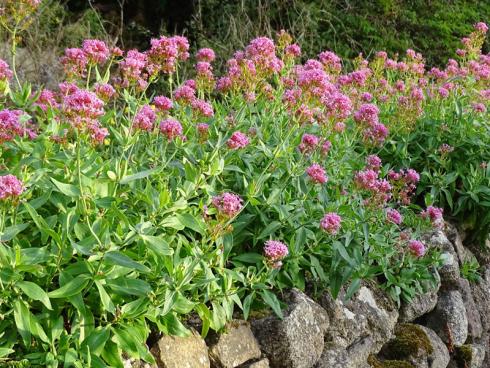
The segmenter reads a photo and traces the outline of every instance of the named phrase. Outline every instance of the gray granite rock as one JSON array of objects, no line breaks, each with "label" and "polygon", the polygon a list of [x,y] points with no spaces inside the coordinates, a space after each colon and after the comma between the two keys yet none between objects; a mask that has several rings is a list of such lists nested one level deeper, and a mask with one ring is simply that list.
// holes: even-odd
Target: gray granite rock
[{"label": "gray granite rock", "polygon": [[485,353],[485,349],[482,345],[476,344],[469,344],[457,348],[447,368],[488,368],[488,366],[484,365]]},{"label": "gray granite rock", "polygon": [[212,335],[207,339],[209,350],[209,356],[213,367],[222,368],[234,368],[244,363],[261,357],[261,352],[260,347],[251,330],[249,324],[245,321],[236,320],[227,324],[225,328],[225,332],[219,335]]},{"label": "gray granite rock", "polygon": [[269,362],[267,358],[265,358],[258,361],[251,363],[245,365],[239,368],[268,368],[270,367]]},{"label": "gray granite rock", "polygon": [[474,300],[472,293],[470,284],[467,279],[461,278],[458,283],[460,284],[458,288],[461,293],[466,311],[466,314],[468,322],[468,336],[472,342],[475,341],[481,337],[483,332],[482,324],[479,310]]},{"label": "gray granite rock", "polygon": [[436,307],[427,317],[427,327],[433,329],[446,344],[450,342],[456,346],[460,346],[464,344],[468,335],[468,321],[466,313],[466,309],[464,303],[463,298],[460,292],[456,290],[451,290],[440,293]]},{"label": "gray granite rock", "polygon": [[159,368],[210,368],[210,361],[208,357],[208,349],[204,341],[198,333],[193,330],[191,336],[185,337],[163,336],[151,349],[152,354],[154,355]]},{"label": "gray granite rock", "polygon": [[435,307],[437,303],[438,298],[437,293],[439,289],[438,287],[437,289],[431,290],[423,294],[417,295],[409,302],[403,302],[400,309],[399,314],[399,322],[411,322],[420,317],[432,311]]},{"label": "gray granite rock", "polygon": [[442,253],[445,263],[438,271],[441,279],[442,288],[457,288],[457,283],[461,276],[459,265],[459,259],[453,245],[442,230],[438,229],[433,231],[430,233],[425,235],[423,239],[428,246],[439,249]]},{"label": "gray granite rock", "polygon": [[386,341],[392,337],[394,327],[398,318],[398,312],[393,303],[383,292],[372,285],[361,286],[357,293],[348,302],[342,302],[341,298],[334,300],[329,294],[325,295],[321,302],[329,314],[330,326],[325,337],[325,348],[316,367],[321,368],[333,367],[354,368],[360,368],[369,367],[367,360],[370,354],[377,353]]},{"label": "gray granite rock", "polygon": [[480,281],[475,283],[471,283],[470,285],[474,301],[477,309],[480,313],[481,323],[482,321],[482,327],[484,332],[490,332],[490,266],[484,266],[482,269],[482,277]]},{"label": "gray granite rock", "polygon": [[432,330],[428,328],[423,326],[419,326],[426,334],[430,342],[433,349],[432,353],[428,355],[427,360],[429,368],[445,368],[449,365],[450,357],[447,347],[437,334]]},{"label": "gray granite rock", "polygon": [[329,325],[329,318],[327,312],[318,304],[298,290],[292,290],[286,299],[288,307],[284,312],[284,319],[279,319],[275,316],[271,316],[258,320],[252,321],[252,329],[261,347],[263,353],[268,358],[271,367],[298,368],[311,368],[320,359],[324,346],[324,337]]}]

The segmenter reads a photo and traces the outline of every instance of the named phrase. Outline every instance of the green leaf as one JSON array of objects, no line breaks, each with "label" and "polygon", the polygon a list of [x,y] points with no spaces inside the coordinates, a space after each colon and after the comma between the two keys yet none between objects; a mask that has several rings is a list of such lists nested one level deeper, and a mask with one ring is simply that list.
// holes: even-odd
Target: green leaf
[{"label": "green leaf", "polygon": [[202,303],[195,306],[195,310],[196,310],[202,322],[202,326],[201,335],[204,338],[207,334],[209,330],[211,321],[211,314],[208,308],[205,304]]},{"label": "green leaf", "polygon": [[131,357],[138,358],[140,357],[137,347],[139,343],[135,336],[131,335],[126,329],[122,328],[117,328],[113,327],[112,330],[114,334],[114,338],[113,339],[122,350],[130,355]]},{"label": "green leaf", "polygon": [[58,190],[59,191],[65,195],[74,198],[79,198],[81,195],[80,189],[77,186],[60,182],[53,178],[51,178],[51,180],[55,185]]},{"label": "green leaf", "polygon": [[145,170],[125,177],[121,179],[120,184],[127,184],[133,181],[140,179],[145,178],[157,171],[157,169],[151,169],[149,170]]},{"label": "green leaf", "polygon": [[135,261],[128,256],[120,252],[116,251],[109,251],[104,256],[104,260],[109,264],[121,266],[127,268],[134,269],[143,273],[149,273],[151,270],[147,267]]},{"label": "green leaf", "polygon": [[24,302],[18,300],[14,302],[14,318],[16,326],[23,340],[24,344],[27,348],[31,348],[31,330],[30,313]]},{"label": "green leaf", "polygon": [[159,237],[155,236],[144,235],[140,235],[141,238],[148,247],[156,253],[162,255],[172,255],[174,250],[170,248],[168,243],[163,239]]},{"label": "green leaf", "polygon": [[347,301],[351,299],[350,298],[354,295],[355,291],[356,293],[359,289],[361,284],[361,280],[357,278],[351,282],[343,300]]},{"label": "green leaf", "polygon": [[148,308],[149,300],[148,298],[144,297],[143,298],[139,298],[135,300],[125,304],[121,307],[121,315],[125,317],[126,318],[135,318],[140,315],[145,313]]},{"label": "green leaf", "polygon": [[243,311],[244,319],[247,320],[249,315],[250,310],[253,300],[255,296],[255,293],[250,293],[252,294],[247,295],[243,302]]},{"label": "green leaf", "polygon": [[272,221],[274,222],[269,223],[262,231],[257,238],[257,240],[259,240],[267,237],[274,232],[280,228],[281,228],[282,224],[281,223],[277,221]]},{"label": "green leaf", "polygon": [[0,358],[4,357],[10,354],[15,352],[15,350],[8,348],[0,348]]},{"label": "green leaf", "polygon": [[240,262],[256,264],[262,262],[263,258],[264,257],[260,254],[256,253],[244,253],[232,258],[234,261],[238,261]]},{"label": "green leaf", "polygon": [[49,297],[48,297],[47,293],[36,284],[32,282],[24,281],[18,281],[16,284],[27,296],[34,300],[41,301],[50,311],[52,308]]},{"label": "green leaf", "polygon": [[40,231],[47,236],[48,235],[52,237],[56,242],[59,245],[61,245],[61,239],[58,233],[57,233],[51,229],[49,227],[44,218],[40,216],[34,208],[28,203],[24,203],[24,207],[26,208],[34,222]]},{"label": "green leaf", "polygon": [[260,293],[265,303],[270,306],[278,317],[282,319],[283,318],[283,314],[281,308],[280,303],[276,295],[273,293],[267,290],[261,290]]},{"label": "green leaf", "polygon": [[177,336],[184,337],[190,336],[190,332],[186,327],[174,313],[170,313],[163,317],[163,318],[169,334]]},{"label": "green leaf", "polygon": [[316,257],[312,256],[310,256],[310,259],[311,265],[320,279],[320,280],[325,282],[328,281],[328,278],[324,271],[324,270],[319,261]]},{"label": "green leaf", "polygon": [[220,304],[216,302],[212,302],[212,307],[211,328],[216,331],[222,329],[225,325],[227,321],[225,309]]},{"label": "green leaf", "polygon": [[131,279],[123,277],[120,277],[115,279],[107,280],[107,286],[111,288],[115,292],[122,295],[126,295],[147,296],[152,290],[151,286],[146,282],[142,280],[136,279]]},{"label": "green leaf", "polygon": [[104,288],[100,281],[96,280],[95,283],[99,293],[102,303],[103,306],[105,310],[113,314],[115,314],[115,307],[110,297]]},{"label": "green leaf", "polygon": [[197,219],[192,215],[188,213],[183,213],[185,214],[177,214],[177,217],[181,224],[188,228],[192,229],[200,234],[204,234],[204,224],[202,220],[200,221]]},{"label": "green leaf", "polygon": [[163,220],[160,224],[160,226],[165,227],[169,227],[181,231],[179,230],[183,230],[185,227],[185,225],[180,221],[179,217],[175,216],[170,216],[163,219]]},{"label": "green leaf", "polygon": [[55,290],[48,293],[49,297],[54,299],[59,298],[65,298],[73,296],[77,294],[83,290],[87,285],[90,280],[85,277],[78,276],[68,282],[63,286]]},{"label": "green leaf", "polygon": [[163,316],[169,313],[177,299],[177,292],[174,290],[167,289],[165,293],[163,311],[162,309],[161,315]]},{"label": "green leaf", "polygon": [[124,366],[123,362],[121,358],[121,352],[120,352],[117,344],[109,340],[110,341],[107,341],[101,354],[102,358],[112,367],[117,368],[124,368]]},{"label": "green leaf", "polygon": [[85,350],[88,345],[92,354],[99,355],[103,350],[106,343],[110,336],[110,330],[108,326],[103,327],[99,327],[93,330],[87,338],[82,342],[81,349]]},{"label": "green leaf", "polygon": [[187,314],[191,312],[194,308],[196,304],[187,299],[180,293],[178,293],[177,298],[173,307],[173,308],[177,313],[182,314]]},{"label": "green leaf", "polygon": [[338,241],[336,241],[333,243],[333,247],[343,259],[347,261],[350,265],[355,266],[355,262],[349,255],[346,249],[342,243]]},{"label": "green leaf", "polygon": [[12,240],[16,235],[26,229],[29,225],[30,224],[19,224],[15,225],[5,228],[3,232],[0,237],[0,241],[5,242]]}]

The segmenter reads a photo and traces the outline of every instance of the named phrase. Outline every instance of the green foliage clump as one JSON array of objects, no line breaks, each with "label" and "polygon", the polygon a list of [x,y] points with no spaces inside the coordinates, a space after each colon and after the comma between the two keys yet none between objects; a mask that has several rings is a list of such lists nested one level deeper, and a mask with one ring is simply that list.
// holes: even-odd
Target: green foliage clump
[{"label": "green foliage clump", "polygon": [[471,282],[479,282],[481,279],[480,266],[477,260],[473,255],[470,259],[464,261],[461,267],[461,273],[464,278]]},{"label": "green foliage clump", "polygon": [[483,1],[454,0],[450,1],[441,0],[428,2],[423,0],[407,1],[384,0],[368,1],[322,0],[306,1],[296,0],[269,2],[255,0],[244,2],[226,2],[211,0],[199,1],[189,32],[197,40],[198,44],[211,46],[226,56],[231,55],[233,49],[242,47],[244,41],[262,34],[271,36],[279,29],[288,29],[301,44],[306,56],[313,57],[321,50],[332,50],[345,59],[350,59],[362,53],[366,56],[372,56],[374,51],[385,50],[391,54],[402,53],[408,48],[413,47],[424,55],[429,65],[442,65],[451,57],[452,51],[460,47],[460,35],[469,33],[473,23],[490,19],[490,3]]},{"label": "green foliage clump", "polygon": [[[481,163],[488,155],[488,149],[475,150],[475,144],[488,142],[489,136],[476,136],[488,129],[487,89],[481,47],[488,27],[483,22],[474,29],[456,68],[462,77],[436,77],[424,69],[422,57],[413,51],[399,61],[388,60],[386,55],[352,61],[355,72],[346,71],[332,53],[303,65],[290,47],[293,38],[283,31],[276,41],[263,37],[252,40],[223,76],[213,73],[213,50],[201,50],[192,80],[182,80],[182,67],[196,63],[184,36],[156,38],[146,54],[133,50],[125,54],[100,40],[87,40],[64,56],[65,80],[53,91],[35,88],[16,73],[16,48],[28,28],[16,20],[35,12],[32,0],[8,1],[15,17],[0,13],[0,24],[12,33],[10,64],[0,61],[0,316],[0,359],[26,359],[36,367],[122,367],[124,355],[154,363],[148,344],[159,334],[189,336],[189,321],[200,326],[202,335],[222,330],[237,313],[245,318],[266,308],[283,317],[282,291],[293,288],[328,291],[336,298],[343,289],[347,300],[368,280],[378,284],[394,301],[380,301],[390,309],[437,284],[434,270],[442,264],[439,250],[421,242],[422,235],[433,227],[444,227],[441,208],[424,208],[414,201],[439,183],[434,173],[444,173],[449,155],[459,147],[455,136],[435,154],[431,143],[420,153],[411,151],[409,135],[427,134],[426,125],[445,131],[447,125],[462,125],[455,132],[469,131],[468,153],[456,166],[461,170]],[[416,328],[402,325],[395,340],[399,354],[432,350]],[[473,196],[471,188],[459,185],[448,197]],[[391,368],[408,364],[397,361],[385,361]],[[410,165],[419,163],[424,181]],[[431,154],[438,158],[428,166],[424,159]],[[489,189],[482,180],[480,193]],[[437,93],[450,82],[445,94]]]}]

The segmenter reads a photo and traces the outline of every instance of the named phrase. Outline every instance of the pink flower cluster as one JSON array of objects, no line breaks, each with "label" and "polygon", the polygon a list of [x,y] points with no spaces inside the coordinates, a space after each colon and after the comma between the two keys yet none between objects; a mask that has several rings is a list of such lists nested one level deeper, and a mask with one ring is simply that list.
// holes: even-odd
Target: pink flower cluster
[{"label": "pink flower cluster", "polygon": [[197,60],[201,62],[208,62],[210,63],[214,61],[216,56],[214,50],[213,50],[209,48],[203,48],[199,50],[198,51],[196,55]]},{"label": "pink flower cluster", "polygon": [[76,48],[67,48],[64,55],[60,60],[62,65],[64,66],[65,72],[69,77],[84,77],[86,69],[88,62],[87,57],[82,49]]},{"label": "pink flower cluster", "polygon": [[196,80],[187,80],[184,84],[178,87],[174,92],[174,98],[179,104],[184,105],[189,105],[192,109],[194,114],[198,117],[211,117],[214,115],[214,111],[212,105],[206,101],[196,97]]},{"label": "pink flower cluster", "polygon": [[39,107],[42,111],[46,112],[47,111],[49,107],[58,108],[59,108],[58,97],[54,92],[48,89],[43,89],[34,105]]},{"label": "pink flower cluster", "polygon": [[359,189],[367,191],[370,193],[370,197],[365,200],[365,204],[368,204],[376,206],[381,206],[392,198],[392,187],[386,179],[379,178],[381,164],[381,160],[376,156],[372,155],[367,157],[367,167],[363,170],[356,173],[354,179],[355,184]]},{"label": "pink flower cluster", "polygon": [[318,164],[316,162],[306,169],[307,176],[308,175],[314,183],[323,184],[327,182],[328,181],[328,177],[325,172],[325,169]]},{"label": "pink flower cluster", "polygon": [[129,85],[136,84],[141,89],[146,88],[148,75],[145,70],[147,63],[147,55],[136,50],[129,50],[124,60],[120,62],[120,68],[122,79],[119,83],[122,87],[128,87]]},{"label": "pink flower cluster", "polygon": [[22,182],[14,175],[8,174],[9,175],[0,176],[0,200],[4,200],[13,199],[20,196],[23,193],[24,189]]},{"label": "pink flower cluster", "polygon": [[488,27],[486,23],[482,22],[479,22],[474,25],[474,29],[482,33],[487,33],[489,28]]},{"label": "pink flower cluster", "polygon": [[94,85],[94,90],[97,96],[102,100],[106,102],[110,100],[116,95],[116,91],[112,85],[105,83],[98,83]]},{"label": "pink flower cluster", "polygon": [[410,240],[408,244],[408,247],[411,252],[417,257],[421,257],[425,254],[426,250],[425,246],[421,241],[415,240]]},{"label": "pink flower cluster", "polygon": [[243,133],[239,131],[237,131],[232,134],[232,136],[228,139],[227,144],[229,148],[234,150],[246,147],[250,142],[248,137]]},{"label": "pink flower cluster", "polygon": [[339,58],[334,52],[330,51],[324,51],[319,54],[318,57],[321,63],[322,63],[329,73],[334,74],[340,73],[342,68],[340,56]]},{"label": "pink flower cluster", "polygon": [[320,141],[320,138],[314,135],[310,134],[304,134],[301,141],[300,145],[298,147],[299,151],[304,154],[308,154],[314,152],[317,147]]},{"label": "pink flower cluster", "polygon": [[195,115],[199,117],[211,117],[214,115],[214,111],[212,105],[209,103],[201,99],[196,98],[196,99],[192,99],[191,106]]},{"label": "pink flower cluster", "polygon": [[410,204],[411,198],[415,192],[416,186],[420,179],[420,175],[413,169],[403,170],[403,169],[398,172],[391,170],[388,173],[388,177],[391,184],[393,188],[393,197],[398,201],[405,205]]},{"label": "pink flower cluster", "polygon": [[454,147],[451,146],[445,143],[441,145],[438,150],[440,154],[444,156],[454,151]]},{"label": "pink flower cluster", "polygon": [[17,136],[23,137],[26,131],[20,120],[21,116],[24,115],[24,112],[20,110],[12,110],[6,109],[0,111],[0,143],[13,140]]},{"label": "pink flower cluster", "polygon": [[174,139],[179,137],[183,137],[183,129],[181,124],[177,120],[168,118],[160,123],[160,132],[170,141],[174,140]]},{"label": "pink flower cluster", "polygon": [[268,263],[272,265],[272,267],[277,269],[282,266],[282,261],[289,253],[287,245],[279,241],[271,240],[265,241],[264,252],[265,256],[267,259]]},{"label": "pink flower cluster", "polygon": [[156,96],[153,101],[153,103],[158,110],[159,111],[163,113],[165,113],[169,111],[173,108],[173,103],[171,99],[165,96]]},{"label": "pink flower cluster", "polygon": [[443,210],[444,209],[432,206],[428,206],[426,210],[422,211],[421,216],[425,219],[429,219],[434,227],[436,228],[440,228],[444,227]]},{"label": "pink flower cluster", "polygon": [[10,69],[8,64],[2,59],[0,59],[0,81],[5,81],[11,79],[13,75],[13,73]]},{"label": "pink flower cluster", "polygon": [[144,130],[150,132],[154,129],[154,123],[156,119],[156,114],[152,107],[148,105],[144,105],[139,111],[134,118],[133,127],[137,129]]},{"label": "pink flower cluster", "polygon": [[372,104],[362,104],[359,109],[354,115],[354,120],[364,126],[363,136],[366,141],[374,145],[378,145],[384,142],[388,134],[388,130],[385,125],[379,122],[379,109],[376,105]]},{"label": "pink flower cluster", "polygon": [[260,37],[251,41],[244,51],[237,51],[232,59],[227,60],[227,73],[216,81],[216,89],[222,93],[226,93],[232,91],[240,91],[249,103],[254,102],[258,86],[263,86],[263,79],[276,75],[284,68],[284,62],[276,56],[276,47],[274,43],[271,39],[264,37]]},{"label": "pink flower cluster", "polygon": [[381,159],[376,155],[368,155],[366,159],[367,168],[368,168],[375,171],[379,171],[381,167],[382,163]]},{"label": "pink flower cluster", "polygon": [[401,223],[403,219],[402,215],[395,209],[392,208],[388,208],[386,211],[386,220],[390,223],[396,224],[397,225],[401,224]]},{"label": "pink flower cluster", "polygon": [[208,139],[209,131],[209,125],[205,123],[200,123],[198,124],[197,125],[197,130],[199,137],[200,142],[203,142],[207,140]]},{"label": "pink flower cluster", "polygon": [[103,64],[107,62],[110,56],[110,51],[105,42],[100,40],[87,39],[83,41],[82,48],[67,48],[64,55],[60,60],[68,76],[73,77],[84,77],[88,65],[92,65]]},{"label": "pink flower cluster", "polygon": [[66,90],[62,108],[66,116],[73,126],[81,132],[85,132],[89,134],[94,143],[102,143],[109,133],[107,129],[101,127],[99,122],[97,119],[104,114],[104,105],[103,101],[99,99],[95,93],[86,90],[80,89],[72,85],[65,85]]},{"label": "pink flower cluster", "polygon": [[213,197],[212,202],[213,206],[218,210],[219,214],[226,217],[231,218],[238,214],[242,208],[242,204],[243,200],[237,195],[232,193],[225,192],[218,196]]},{"label": "pink flower cluster", "polygon": [[284,64],[281,59],[276,56],[275,50],[275,46],[274,41],[266,37],[258,37],[250,42],[250,43],[245,49],[245,56],[249,59],[254,63],[257,70],[261,73],[277,73],[283,68]]},{"label": "pink flower cluster", "polygon": [[335,212],[331,212],[326,214],[320,222],[320,228],[326,232],[332,235],[333,235],[337,234],[340,229],[341,225],[342,218],[336,213]]},{"label": "pink flower cluster", "polygon": [[104,105],[103,101],[99,99],[95,93],[85,90],[76,88],[63,99],[63,108],[65,113],[72,121],[76,125],[80,125],[81,121],[92,119],[97,119],[104,114]]},{"label": "pink flower cluster", "polygon": [[168,74],[175,72],[179,61],[186,61],[189,57],[189,44],[187,38],[181,36],[167,37],[163,36],[159,38],[151,40],[151,45],[150,50],[147,51],[148,60],[149,64],[147,68],[150,74],[154,75],[160,72]]},{"label": "pink flower cluster", "polygon": [[284,51],[286,58],[293,58],[291,59],[297,58],[301,56],[301,47],[297,44],[292,44],[285,47]]},{"label": "pink flower cluster", "polygon": [[195,66],[196,72],[196,88],[200,90],[207,91],[212,91],[215,85],[215,79],[213,73],[213,68],[210,62],[206,61],[198,61]]},{"label": "pink flower cluster", "polygon": [[87,58],[89,64],[103,64],[109,59],[110,55],[110,51],[104,41],[98,40],[88,39],[83,41],[82,50]]}]

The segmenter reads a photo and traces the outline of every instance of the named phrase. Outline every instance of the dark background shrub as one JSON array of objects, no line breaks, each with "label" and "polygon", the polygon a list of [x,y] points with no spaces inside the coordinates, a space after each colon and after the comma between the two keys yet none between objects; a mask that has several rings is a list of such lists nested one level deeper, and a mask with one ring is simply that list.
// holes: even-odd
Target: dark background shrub
[{"label": "dark background shrub", "polygon": [[281,28],[291,31],[302,46],[306,56],[315,56],[319,50],[330,49],[346,58],[351,58],[362,52],[367,57],[375,50],[384,49],[391,53],[403,53],[408,47],[424,53],[429,65],[444,64],[460,44],[460,38],[471,31],[472,23],[490,20],[490,2],[473,0],[373,0],[369,1],[351,0],[289,0],[277,1],[257,0],[239,1],[199,0],[102,0],[89,2],[85,0],[68,0],[68,9],[76,14],[92,7],[99,10],[109,24],[108,29],[119,36],[121,43],[130,47],[134,46],[143,47],[148,41],[149,36],[155,36],[161,33],[179,33],[187,35],[195,46],[211,46],[225,57],[258,35],[272,35]]}]

